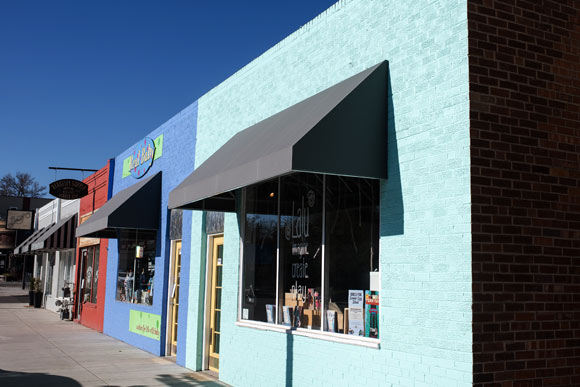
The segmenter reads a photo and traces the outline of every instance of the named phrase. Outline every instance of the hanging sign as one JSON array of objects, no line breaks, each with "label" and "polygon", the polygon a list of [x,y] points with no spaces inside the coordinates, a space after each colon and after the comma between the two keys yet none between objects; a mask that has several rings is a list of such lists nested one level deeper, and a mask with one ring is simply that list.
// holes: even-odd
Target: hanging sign
[{"label": "hanging sign", "polygon": [[29,210],[20,210],[8,209],[6,217],[6,229],[11,230],[32,230],[33,228],[34,212]]},{"label": "hanging sign", "polygon": [[78,199],[88,195],[88,185],[80,181],[72,179],[63,179],[54,182],[50,184],[49,189],[50,194],[58,198],[65,199]]},{"label": "hanging sign", "polygon": [[155,152],[155,143],[151,138],[147,137],[135,146],[128,159],[129,166],[131,175],[135,178],[139,179],[145,175],[151,167],[153,163]]}]

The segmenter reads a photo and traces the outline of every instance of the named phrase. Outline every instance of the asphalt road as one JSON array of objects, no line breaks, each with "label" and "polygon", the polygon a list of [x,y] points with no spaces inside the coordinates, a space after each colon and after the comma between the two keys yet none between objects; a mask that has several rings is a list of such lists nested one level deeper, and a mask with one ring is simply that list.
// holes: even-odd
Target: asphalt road
[{"label": "asphalt road", "polygon": [[17,283],[0,283],[0,387],[17,386],[21,387],[52,386],[76,387],[85,386],[225,386],[206,373],[193,372],[177,365],[167,358],[158,357],[73,322],[60,320],[57,314],[46,310],[28,307],[28,291],[21,290]]}]

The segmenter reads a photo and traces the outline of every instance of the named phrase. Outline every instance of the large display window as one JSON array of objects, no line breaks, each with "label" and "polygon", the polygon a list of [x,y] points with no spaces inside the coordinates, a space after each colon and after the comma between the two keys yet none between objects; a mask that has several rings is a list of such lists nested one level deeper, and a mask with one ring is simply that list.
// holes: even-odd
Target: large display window
[{"label": "large display window", "polygon": [[379,230],[379,180],[306,173],[296,173],[244,188],[242,282],[241,319],[262,322],[294,328],[326,331],[341,334],[378,338],[379,268],[378,252]]},{"label": "large display window", "polygon": [[124,230],[119,232],[118,244],[119,248],[119,257],[118,266],[116,300],[124,302],[151,305],[153,304],[155,267],[156,243],[157,231],[129,230]]},{"label": "large display window", "polygon": [[74,271],[74,250],[70,250],[66,251],[61,251],[60,256],[59,271],[57,291],[58,295],[63,295],[63,288],[68,287],[72,290]]},{"label": "large display window", "polygon": [[82,284],[81,284],[83,296],[83,302],[97,304],[97,295],[98,285],[99,267],[100,245],[94,245],[82,249],[81,251],[83,270]]}]

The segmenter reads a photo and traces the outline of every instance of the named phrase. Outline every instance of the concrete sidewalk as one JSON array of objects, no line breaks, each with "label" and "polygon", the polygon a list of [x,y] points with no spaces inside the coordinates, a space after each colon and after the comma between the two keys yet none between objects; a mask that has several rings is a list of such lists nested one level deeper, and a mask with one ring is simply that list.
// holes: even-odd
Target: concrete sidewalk
[{"label": "concrete sidewalk", "polygon": [[121,386],[226,386],[205,373],[196,373],[179,366],[167,359],[155,356],[105,335],[75,323],[60,320],[57,314],[41,309],[28,308],[28,291],[21,290],[16,283],[0,283],[0,387],[17,386]]}]

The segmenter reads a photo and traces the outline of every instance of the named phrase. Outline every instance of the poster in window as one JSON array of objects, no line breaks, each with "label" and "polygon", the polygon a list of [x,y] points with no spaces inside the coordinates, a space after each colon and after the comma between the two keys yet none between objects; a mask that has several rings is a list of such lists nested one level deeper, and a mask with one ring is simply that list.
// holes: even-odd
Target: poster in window
[{"label": "poster in window", "polygon": [[349,290],[348,304],[349,308],[349,319],[348,334],[358,336],[365,336],[364,309],[364,292],[361,290]]},{"label": "poster in window", "polygon": [[365,293],[365,337],[378,338],[379,336],[379,295],[377,291],[370,291],[366,290]]}]

